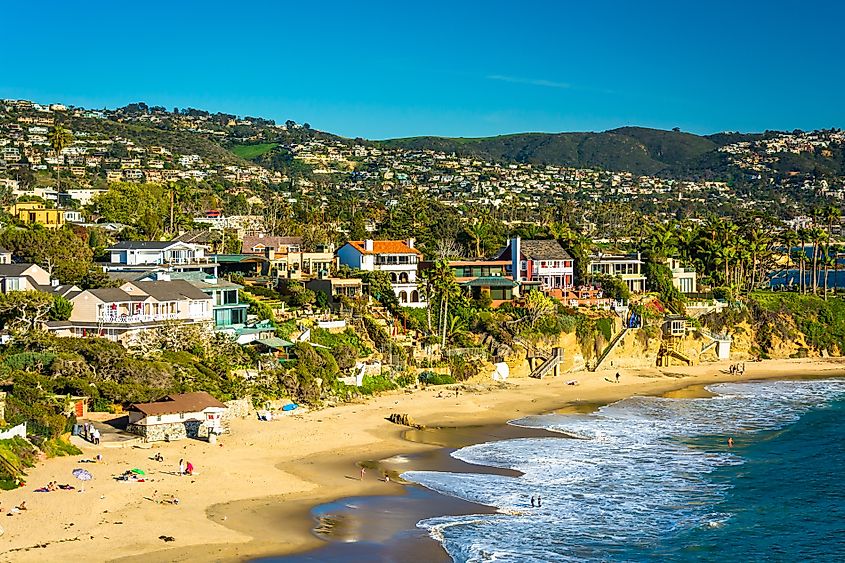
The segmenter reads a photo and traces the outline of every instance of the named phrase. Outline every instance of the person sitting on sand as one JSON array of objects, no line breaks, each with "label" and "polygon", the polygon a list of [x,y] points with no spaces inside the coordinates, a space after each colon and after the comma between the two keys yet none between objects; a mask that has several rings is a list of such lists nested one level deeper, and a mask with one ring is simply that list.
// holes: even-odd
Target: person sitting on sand
[{"label": "person sitting on sand", "polygon": [[163,462],[164,460],[164,459],[160,452],[157,452],[153,458],[153,460],[159,462]]},{"label": "person sitting on sand", "polygon": [[194,468],[191,462],[188,462],[187,461],[185,470],[187,475],[193,475],[194,469]]}]

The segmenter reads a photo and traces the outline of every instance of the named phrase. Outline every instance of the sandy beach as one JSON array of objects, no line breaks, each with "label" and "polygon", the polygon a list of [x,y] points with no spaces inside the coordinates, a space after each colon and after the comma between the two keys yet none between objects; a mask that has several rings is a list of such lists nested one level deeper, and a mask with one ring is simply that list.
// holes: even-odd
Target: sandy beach
[{"label": "sandy beach", "polygon": [[[238,561],[258,556],[297,552],[325,545],[313,532],[312,507],[348,496],[406,494],[406,487],[394,481],[386,482],[370,462],[391,458],[385,466],[401,469],[406,457],[497,437],[478,434],[471,429],[574,405],[607,403],[635,394],[660,394],[695,386],[741,379],[727,374],[728,363],[683,368],[623,370],[620,383],[609,383],[616,371],[570,374],[542,380],[514,379],[503,385],[458,395],[436,387],[412,393],[393,392],[369,400],[296,415],[278,421],[236,420],[217,445],[194,441],[118,447],[85,445],[83,456],[47,460],[30,470],[26,487],[0,494],[0,524],[6,532],[0,539],[0,558],[4,561],[38,561],[66,559],[144,561]],[[744,379],[845,375],[845,359],[803,359],[747,363]],[[458,427],[456,431],[409,431],[384,419],[393,413],[406,413],[427,427]],[[111,478],[133,467],[146,471],[146,482],[120,482]],[[76,491],[32,492],[52,481],[74,485]],[[192,462],[198,475],[178,476],[177,468],[180,457]],[[72,477],[71,471],[83,466],[95,476],[84,485]],[[7,512],[24,500],[28,510],[6,517]],[[104,458],[101,463],[80,464],[79,460],[99,455]],[[361,461],[371,468],[361,481]],[[179,504],[158,502],[178,497]],[[565,385],[570,379],[578,379],[578,386]],[[163,463],[150,459],[161,452]]]}]

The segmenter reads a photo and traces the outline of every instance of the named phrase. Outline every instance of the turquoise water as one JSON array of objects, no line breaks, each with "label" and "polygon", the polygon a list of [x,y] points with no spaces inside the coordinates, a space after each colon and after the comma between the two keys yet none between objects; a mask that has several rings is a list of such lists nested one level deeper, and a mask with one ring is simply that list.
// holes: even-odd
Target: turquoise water
[{"label": "turquoise water", "polygon": [[[469,463],[516,469],[525,473],[518,477],[469,473],[409,472],[404,476],[436,491],[499,508],[500,514],[430,518],[418,524],[441,542],[455,561],[829,561],[845,561],[845,379],[732,383],[710,386],[716,397],[704,399],[636,397],[617,402],[589,415],[546,415],[514,421],[517,425],[547,428],[562,433],[562,438],[535,438],[484,443],[459,450],[452,455]],[[542,494],[542,508],[531,508],[530,496]]]},{"label": "turquoise water", "polygon": [[731,515],[723,525],[714,529],[695,529],[675,537],[668,538],[666,544],[645,556],[666,556],[679,561],[696,560],[845,561],[845,421],[845,401],[837,400],[825,407],[809,411],[797,422],[779,431],[745,437],[735,445],[736,454],[744,460],[743,464],[719,469],[708,478],[714,482],[729,489],[723,501],[717,504],[716,510]]}]

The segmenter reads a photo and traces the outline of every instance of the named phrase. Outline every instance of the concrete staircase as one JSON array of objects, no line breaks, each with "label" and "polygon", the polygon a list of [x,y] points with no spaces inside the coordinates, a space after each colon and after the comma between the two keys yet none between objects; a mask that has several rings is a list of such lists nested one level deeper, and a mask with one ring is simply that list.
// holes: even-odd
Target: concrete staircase
[{"label": "concrete staircase", "polygon": [[634,330],[624,327],[614,338],[606,348],[598,359],[594,366],[592,367],[591,371],[597,371],[609,356],[621,342],[629,330]]}]

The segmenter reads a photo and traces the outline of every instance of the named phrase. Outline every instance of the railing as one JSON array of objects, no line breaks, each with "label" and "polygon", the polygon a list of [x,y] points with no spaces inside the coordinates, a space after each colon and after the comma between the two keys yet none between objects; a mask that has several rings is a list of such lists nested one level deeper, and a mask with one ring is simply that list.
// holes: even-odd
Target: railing
[{"label": "railing", "polygon": [[176,320],[180,318],[177,313],[167,313],[165,314],[103,314],[98,316],[97,322],[110,323],[137,323],[154,322],[170,320]]},{"label": "railing", "polygon": [[732,338],[729,334],[725,333],[720,334],[714,333],[704,328],[699,328],[698,330],[701,335],[714,341],[731,342]]}]

